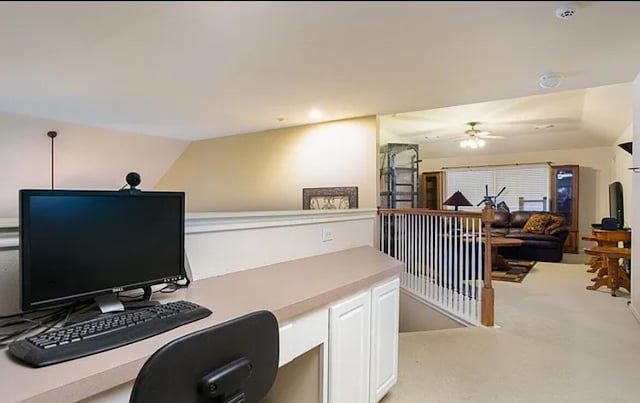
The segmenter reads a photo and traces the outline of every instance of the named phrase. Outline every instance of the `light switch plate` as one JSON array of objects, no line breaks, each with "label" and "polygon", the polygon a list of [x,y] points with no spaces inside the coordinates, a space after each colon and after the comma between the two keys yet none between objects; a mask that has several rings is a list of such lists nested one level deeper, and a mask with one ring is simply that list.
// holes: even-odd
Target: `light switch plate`
[{"label": "light switch plate", "polygon": [[323,228],[322,233],[322,240],[323,242],[332,241],[334,238],[334,233],[332,228]]}]

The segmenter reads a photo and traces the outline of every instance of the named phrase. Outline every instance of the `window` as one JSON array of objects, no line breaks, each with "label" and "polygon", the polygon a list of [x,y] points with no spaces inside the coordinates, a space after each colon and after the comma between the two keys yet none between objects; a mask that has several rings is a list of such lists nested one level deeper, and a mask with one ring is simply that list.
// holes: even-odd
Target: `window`
[{"label": "window", "polygon": [[461,191],[474,206],[462,208],[469,211],[479,211],[483,207],[475,205],[482,201],[486,193],[485,186],[487,186],[489,195],[494,197],[502,188],[506,188],[496,202],[504,201],[511,211],[520,209],[520,203],[519,198],[523,198],[525,202],[522,209],[537,210],[548,210],[548,203],[542,204],[543,197],[548,201],[549,189],[550,167],[546,164],[539,165],[511,166],[488,168],[477,168],[449,169],[446,174],[447,192],[447,198],[457,190]]}]

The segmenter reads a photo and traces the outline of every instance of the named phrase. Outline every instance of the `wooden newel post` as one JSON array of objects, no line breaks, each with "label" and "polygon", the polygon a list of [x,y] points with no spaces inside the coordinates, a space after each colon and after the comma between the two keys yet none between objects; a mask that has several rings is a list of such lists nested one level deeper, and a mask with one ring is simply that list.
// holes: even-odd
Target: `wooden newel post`
[{"label": "wooden newel post", "polygon": [[482,308],[481,317],[481,323],[485,326],[494,326],[494,291],[491,280],[492,262],[491,231],[491,224],[494,218],[494,211],[489,201],[486,201],[482,214],[482,220],[484,224],[484,238],[485,252],[484,259],[483,286],[481,294],[481,304]]}]

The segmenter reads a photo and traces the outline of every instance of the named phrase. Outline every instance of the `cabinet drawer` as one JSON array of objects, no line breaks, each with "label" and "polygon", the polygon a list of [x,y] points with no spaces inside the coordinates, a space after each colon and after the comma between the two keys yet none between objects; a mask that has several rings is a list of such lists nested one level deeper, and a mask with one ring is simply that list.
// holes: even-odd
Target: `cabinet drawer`
[{"label": "cabinet drawer", "polygon": [[280,345],[279,368],[306,352],[326,342],[328,338],[328,309],[324,308],[297,317],[290,321],[283,323],[279,329]]}]

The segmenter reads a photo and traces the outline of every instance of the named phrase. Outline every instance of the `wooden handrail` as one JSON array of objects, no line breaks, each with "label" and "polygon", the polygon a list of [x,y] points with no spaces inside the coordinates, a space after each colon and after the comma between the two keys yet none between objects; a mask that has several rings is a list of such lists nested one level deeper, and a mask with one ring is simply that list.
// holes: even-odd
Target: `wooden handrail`
[{"label": "wooden handrail", "polygon": [[389,214],[409,214],[429,216],[461,217],[462,218],[466,217],[473,218],[482,218],[482,213],[480,212],[455,211],[449,210],[440,210],[422,209],[414,208],[396,209],[378,208],[378,214],[384,213]]}]

